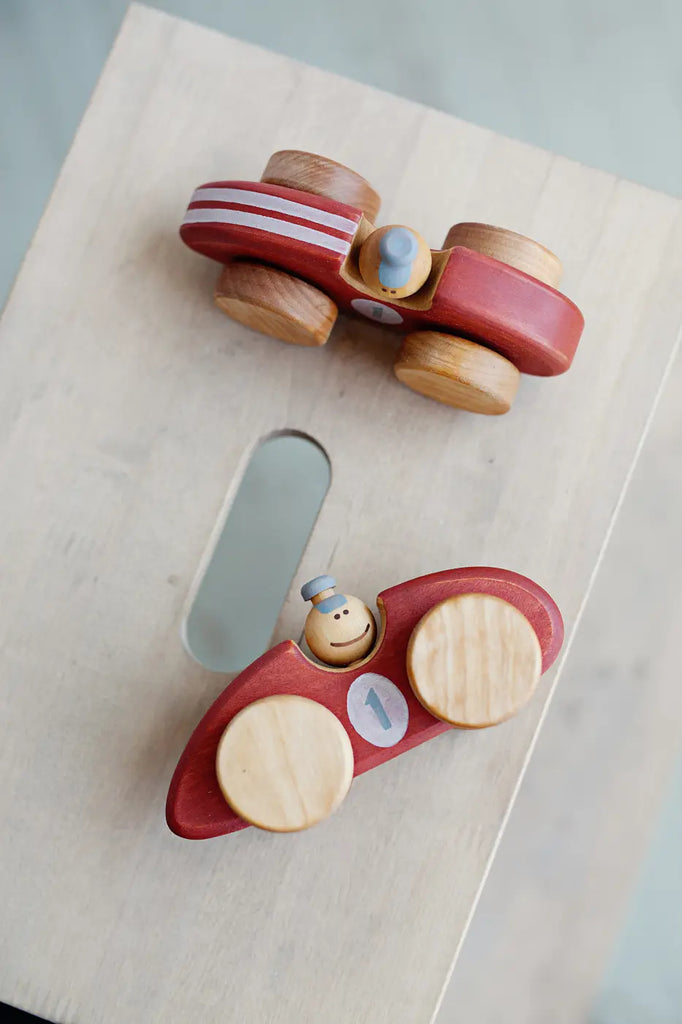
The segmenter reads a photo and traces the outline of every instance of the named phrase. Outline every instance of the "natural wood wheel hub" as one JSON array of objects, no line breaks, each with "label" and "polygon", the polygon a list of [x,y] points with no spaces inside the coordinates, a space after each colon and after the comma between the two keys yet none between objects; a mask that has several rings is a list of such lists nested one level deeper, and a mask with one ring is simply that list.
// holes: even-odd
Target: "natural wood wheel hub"
[{"label": "natural wood wheel hub", "polygon": [[305,829],[323,820],[337,808],[347,794],[353,777],[354,761],[350,740],[342,724],[334,714],[316,701],[293,695],[276,695],[252,703],[234,717],[223,733],[217,750],[216,774],[223,796],[236,813],[252,824],[271,831],[286,832]]},{"label": "natural wood wheel hub", "polygon": [[446,599],[431,609],[420,621],[412,633],[407,651],[407,671],[415,697],[436,717],[461,728],[480,728],[497,724],[512,716],[531,698],[540,677],[542,662],[540,643],[530,622],[510,603],[487,594],[473,593]]}]

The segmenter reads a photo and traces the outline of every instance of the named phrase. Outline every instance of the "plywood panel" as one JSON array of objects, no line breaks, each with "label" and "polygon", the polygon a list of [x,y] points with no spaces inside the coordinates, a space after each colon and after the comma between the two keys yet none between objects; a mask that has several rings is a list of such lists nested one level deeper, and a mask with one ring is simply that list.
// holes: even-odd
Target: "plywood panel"
[{"label": "plywood panel", "polygon": [[[80,1021],[314,1021],[407,1024],[432,1018],[552,688],[547,678],[523,716],[486,734],[449,734],[358,780],[342,809],[324,825],[296,838],[247,831],[225,840],[191,845],[166,832],[162,806],[170,774],[191,727],[226,681],[193,665],[181,647],[179,629],[188,590],[221,506],[258,438],[286,427],[312,434],[331,456],[332,485],[295,583],[327,569],[365,599],[402,579],[456,564],[495,563],[526,573],[551,590],[574,629],[682,323],[682,233],[677,202],[406,102],[136,6],[124,25],[3,317],[0,354],[0,447],[2,666],[5,712],[0,750],[3,863],[0,997],[54,1017]],[[229,322],[209,303],[215,268],[181,247],[175,230],[193,186],[219,176],[257,177],[271,151],[286,145],[326,153],[365,174],[385,196],[384,220],[411,220],[435,246],[456,219],[491,219],[531,234],[560,253],[567,269],[566,289],[585,311],[589,327],[570,375],[552,380],[525,379],[512,415],[495,421],[456,413],[400,388],[389,370],[397,345],[370,325],[341,322],[326,348],[313,352],[281,345]],[[274,638],[299,634],[303,612],[293,587]]]}]

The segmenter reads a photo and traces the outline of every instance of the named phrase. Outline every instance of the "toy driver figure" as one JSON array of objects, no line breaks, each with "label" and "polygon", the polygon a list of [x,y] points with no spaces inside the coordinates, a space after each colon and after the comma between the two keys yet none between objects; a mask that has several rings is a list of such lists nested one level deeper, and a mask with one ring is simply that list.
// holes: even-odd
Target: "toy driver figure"
[{"label": "toy driver figure", "polygon": [[310,600],[313,605],[305,621],[305,638],[313,654],[322,662],[336,666],[347,666],[365,657],[374,645],[377,630],[375,620],[369,608],[358,597],[335,593],[336,579],[327,575],[320,575],[306,583],[301,589],[301,596],[306,601]]}]

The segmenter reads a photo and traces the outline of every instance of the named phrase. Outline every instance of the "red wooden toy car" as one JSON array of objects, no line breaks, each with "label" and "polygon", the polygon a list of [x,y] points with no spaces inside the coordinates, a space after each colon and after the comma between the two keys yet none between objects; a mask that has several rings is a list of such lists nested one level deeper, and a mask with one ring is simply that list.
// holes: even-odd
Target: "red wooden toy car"
[{"label": "red wooden toy car", "polygon": [[[167,821],[174,833],[189,839],[203,839],[239,830],[251,823],[276,831],[299,830],[327,816],[344,797],[353,777],[453,727],[479,728],[495,724],[513,715],[532,695],[540,675],[554,662],[563,641],[563,624],[557,605],[539,585],[514,572],[491,568],[462,568],[427,575],[385,590],[376,600],[383,620],[379,639],[364,659],[338,669],[314,663],[293,641],[281,642],[250,665],[220,695],[194,731],[174,773],[167,800]],[[358,600],[324,591],[320,609],[328,614],[329,638],[343,627],[346,602]],[[366,629],[350,628],[361,635],[330,646],[336,650],[359,642]],[[323,576],[324,586],[335,581]]]},{"label": "red wooden toy car", "polygon": [[413,389],[452,406],[489,414],[506,413],[515,397],[520,372],[545,376],[560,374],[570,367],[584,325],[579,308],[556,289],[562,270],[558,259],[540,244],[509,231],[480,224],[458,224],[449,231],[442,250],[431,250],[416,232],[399,224],[376,229],[373,222],[379,210],[379,197],[362,177],[335,162],[310,154],[287,150],[273,155],[260,182],[223,181],[204,184],[195,190],[180,230],[181,238],[193,249],[225,265],[215,292],[216,303],[230,316],[262,332],[297,344],[322,345],[327,339],[340,308],[406,333],[395,367],[397,377]]}]

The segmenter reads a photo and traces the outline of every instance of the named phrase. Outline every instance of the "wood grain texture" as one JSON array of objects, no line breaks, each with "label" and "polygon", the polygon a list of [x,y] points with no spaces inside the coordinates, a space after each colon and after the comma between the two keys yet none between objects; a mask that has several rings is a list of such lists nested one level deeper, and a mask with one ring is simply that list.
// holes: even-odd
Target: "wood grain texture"
[{"label": "wood grain texture", "polygon": [[499,354],[472,341],[435,331],[422,331],[409,334],[404,340],[394,366],[395,377],[411,389],[448,405],[468,411],[490,415],[504,414],[510,409],[518,389],[520,374],[514,364]]},{"label": "wood grain texture", "polygon": [[559,258],[539,242],[509,230],[485,224],[471,223],[462,223],[453,226],[447,233],[443,246],[445,248],[461,245],[508,264],[540,280],[551,287],[558,288],[563,273],[563,269]]},{"label": "wood grain texture", "polygon": [[376,221],[381,203],[380,196],[364,178],[346,166],[324,156],[295,150],[284,150],[274,153],[269,159],[260,181],[265,183],[281,185],[323,196],[360,208],[371,221]]},{"label": "wood grain texture", "polygon": [[538,638],[529,621],[513,605],[494,596],[482,594],[467,594],[443,600],[422,618],[411,635],[407,656],[407,671],[412,689],[420,702],[436,717],[458,728],[481,728],[497,724],[509,718],[524,706],[535,691],[541,672],[542,654]]},{"label": "wood grain texture", "polygon": [[217,306],[235,320],[257,331],[284,341],[305,346],[319,346],[326,342],[337,317],[337,308],[334,302],[314,286],[278,269],[244,261],[234,261],[224,267],[217,282],[214,295]]},{"label": "wood grain texture", "polygon": [[[317,1022],[321,1005],[330,1024],[426,1024],[434,1014],[543,714],[555,674],[540,686],[526,712],[495,730],[451,732],[356,780],[352,796],[324,824],[292,838],[248,829],[229,839],[191,845],[169,835],[162,814],[168,781],[192,726],[226,683],[189,660],[179,639],[186,597],[219,513],[257,439],[279,429],[297,429],[317,438],[332,459],[332,485],[272,639],[297,636],[303,619],[297,587],[324,566],[357,595],[452,564],[505,564],[547,585],[563,610],[570,633],[576,624],[682,322],[680,202],[434,112],[143,8],[131,8],[5,310],[0,336],[0,542],[6,555],[0,577],[2,721],[0,997],[57,1020],[223,1024],[227,1006],[235,1020],[281,1024]],[[502,224],[545,243],[563,257],[566,290],[584,310],[588,326],[570,374],[544,381],[522,378],[515,415],[504,420],[459,415],[395,385],[390,372],[397,345],[371,325],[339,319],[330,343],[314,351],[276,343],[229,321],[209,301],[217,269],[178,244],[177,226],[195,183],[228,175],[256,181],[271,151],[287,145],[332,155],[382,187],[385,221],[412,224],[427,239],[441,240],[454,220]]]},{"label": "wood grain texture", "polygon": [[340,804],[349,790],[353,776],[353,752],[348,734],[336,716],[316,701],[293,695],[276,695],[250,704],[231,721],[221,737],[216,756],[216,774],[223,796],[237,814],[255,826],[277,832],[299,831],[311,827],[328,817]]}]

